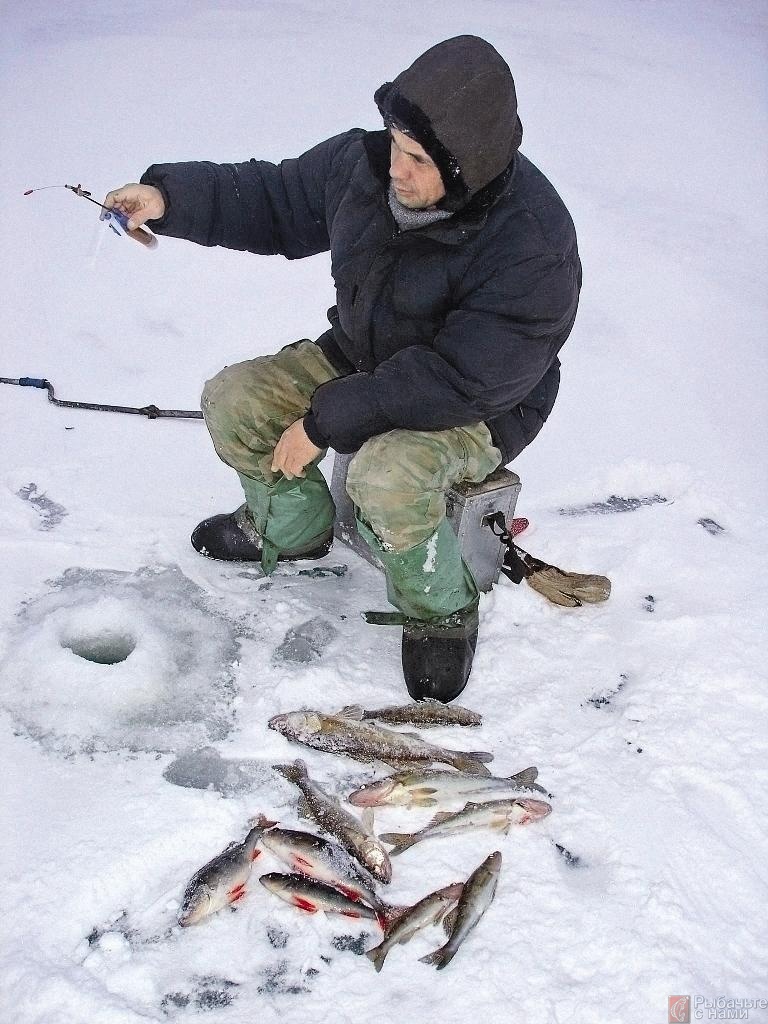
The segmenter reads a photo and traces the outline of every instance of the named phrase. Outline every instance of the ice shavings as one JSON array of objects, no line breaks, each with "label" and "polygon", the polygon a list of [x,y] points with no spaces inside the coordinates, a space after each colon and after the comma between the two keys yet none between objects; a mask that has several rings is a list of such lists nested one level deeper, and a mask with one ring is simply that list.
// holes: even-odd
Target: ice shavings
[{"label": "ice shavings", "polygon": [[133,750],[174,750],[223,738],[231,728],[232,674],[238,647],[235,628],[212,609],[201,591],[175,567],[133,573],[71,569],[53,584],[54,590],[30,602],[21,610],[1,667],[0,699],[20,728],[50,748],[66,752],[127,748]]}]

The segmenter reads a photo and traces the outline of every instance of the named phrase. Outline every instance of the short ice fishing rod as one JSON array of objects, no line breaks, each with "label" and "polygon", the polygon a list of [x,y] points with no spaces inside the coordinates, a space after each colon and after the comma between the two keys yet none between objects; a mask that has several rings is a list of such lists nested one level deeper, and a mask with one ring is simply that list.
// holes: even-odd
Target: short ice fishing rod
[{"label": "short ice fishing rod", "polygon": [[143,415],[150,419],[161,418],[179,418],[202,419],[202,413],[198,410],[163,410],[152,404],[142,407],[130,407],[84,402],[62,400],[55,397],[54,388],[50,381],[38,378],[24,377],[16,379],[0,377],[0,383],[47,390],[49,401],[60,407]]},{"label": "short ice fishing rod", "polygon": [[64,188],[83,198],[97,206],[101,209],[100,219],[108,223],[108,226],[118,235],[122,234],[112,221],[117,222],[124,233],[150,249],[157,248],[157,237],[144,227],[140,227],[133,229],[128,228],[128,217],[117,209],[110,209],[92,198],[92,193],[82,188],[80,184],[76,186],[65,184],[40,187],[28,190],[23,193],[26,196],[38,191],[54,188]]},{"label": "short ice fishing rod", "polygon": [[[53,384],[46,379],[29,377],[15,378],[0,377],[0,383],[47,390],[49,402],[57,406],[62,407],[143,415],[151,419],[158,418],[179,418],[202,419],[201,411],[175,410],[163,410],[152,404],[142,407],[131,407],[56,399]],[[37,191],[53,188],[64,188],[99,207],[102,212],[100,217],[118,236],[122,233],[115,225],[115,221],[124,233],[151,250],[158,245],[156,236],[144,227],[128,229],[129,218],[119,210],[109,208],[93,199],[91,193],[80,185],[65,184],[48,186],[27,190],[23,195],[29,195]]]}]

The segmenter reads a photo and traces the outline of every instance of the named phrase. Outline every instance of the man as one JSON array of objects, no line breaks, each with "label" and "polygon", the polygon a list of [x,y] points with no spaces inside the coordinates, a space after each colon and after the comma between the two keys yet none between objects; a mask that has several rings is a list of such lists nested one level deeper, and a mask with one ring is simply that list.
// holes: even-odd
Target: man
[{"label": "man", "polygon": [[202,408],[217,454],[240,475],[247,502],[235,512],[206,519],[191,534],[194,548],[214,558],[260,561],[268,573],[279,559],[320,558],[331,545],[334,507],[318,464],[327,448],[355,455],[348,474],[348,490],[357,508],[359,529],[386,569],[389,600],[404,614],[402,664],[410,696],[452,701],[466,685],[478,636],[478,590],[445,517],[444,491],[461,480],[480,481],[501,464],[510,462],[535,437],[553,406],[559,383],[558,353],[575,319],[581,273],[573,222],[550,182],[518,151],[522,136],[513,79],[507,64],[489,43],[470,35],[438,43],[374,95],[387,130],[368,132],[355,128],[278,165],[260,161],[220,165],[204,162],[153,165],[140,181],[109,193],[105,203],[129,215],[131,228],[148,221],[153,230],[203,244],[297,258],[329,250],[338,303],[329,312],[330,329],[315,342],[301,341],[277,353],[225,368],[205,386]]}]

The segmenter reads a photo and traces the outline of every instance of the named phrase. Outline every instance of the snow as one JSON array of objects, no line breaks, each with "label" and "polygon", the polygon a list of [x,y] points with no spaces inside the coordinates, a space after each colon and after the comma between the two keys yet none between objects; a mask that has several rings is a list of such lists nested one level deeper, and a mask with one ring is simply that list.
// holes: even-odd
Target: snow
[{"label": "snow", "polygon": [[[481,601],[481,638],[465,703],[485,715],[481,730],[435,729],[428,738],[458,748],[493,750],[499,776],[536,764],[554,804],[548,819],[503,838],[486,833],[426,841],[396,858],[388,899],[402,904],[467,875],[496,847],[505,858],[495,902],[448,969],[438,973],[417,960],[443,941],[435,929],[390,952],[381,975],[353,951],[378,943],[378,930],[339,918],[302,915],[255,885],[238,908],[183,931],[174,922],[186,880],[263,812],[295,827],[295,791],[268,767],[302,755],[314,779],[341,796],[374,776],[374,769],[294,746],[265,727],[269,716],[308,705],[331,711],[353,702],[370,708],[402,701],[398,630],[364,625],[360,610],[386,607],[382,577],[338,543],[313,577],[286,570],[266,582],[254,571],[199,558],[187,540],[197,520],[241,503],[238,479],[216,459],[202,425],[54,408],[39,391],[0,385],[0,553],[0,768],[4,782],[0,858],[4,889],[0,1020],[23,1024],[131,1024],[153,1020],[339,1022],[522,1020],[530,1024],[638,1024],[666,1020],[667,996],[684,992],[707,1000],[768,998],[767,746],[765,537],[766,217],[766,5],[756,2],[591,0],[405,4],[183,0],[56,4],[35,0],[5,11],[0,86],[6,118],[3,151],[3,377],[46,376],[64,399],[195,409],[204,380],[227,364],[321,332],[333,297],[326,255],[291,263],[161,239],[154,253],[114,236],[85,202],[60,189],[22,196],[28,187],[80,182],[98,198],[156,161],[290,156],[350,126],[379,127],[371,93],[437,40],[465,31],[488,37],[509,60],[516,78],[526,153],[554,182],[575,217],[586,274],[580,314],[563,356],[563,386],[550,422],[514,466],[524,484],[517,511],[533,523],[519,542],[547,562],[612,578],[609,602],[572,611],[551,606],[530,589],[503,582]],[[378,832],[420,829],[432,811],[377,811]],[[610,497],[665,498],[619,512]]]}]

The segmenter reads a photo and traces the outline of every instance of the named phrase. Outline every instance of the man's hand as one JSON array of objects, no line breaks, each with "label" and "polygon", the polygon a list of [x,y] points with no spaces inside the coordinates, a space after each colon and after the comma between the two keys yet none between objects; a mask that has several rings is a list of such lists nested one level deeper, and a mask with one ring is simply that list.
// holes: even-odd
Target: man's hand
[{"label": "man's hand", "polygon": [[323,451],[310,441],[304,429],[302,420],[297,420],[284,431],[274,450],[271,468],[272,472],[282,472],[286,478],[303,477],[305,467]]},{"label": "man's hand", "polygon": [[154,186],[131,183],[108,193],[103,205],[109,209],[116,208],[122,213],[129,217],[128,229],[133,230],[144,224],[148,220],[160,219],[165,214],[165,204],[162,193]]}]

